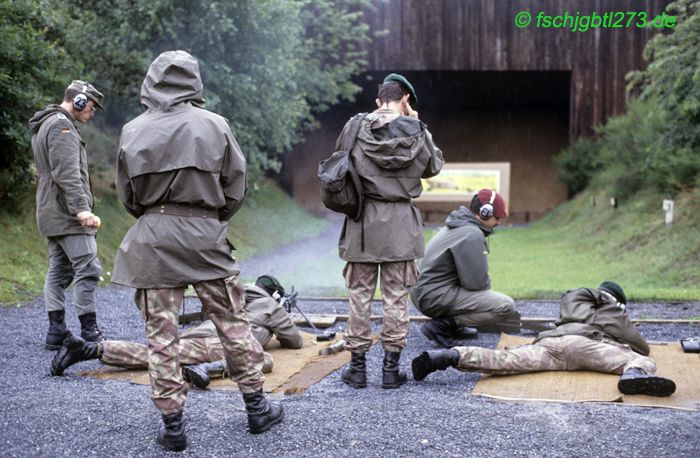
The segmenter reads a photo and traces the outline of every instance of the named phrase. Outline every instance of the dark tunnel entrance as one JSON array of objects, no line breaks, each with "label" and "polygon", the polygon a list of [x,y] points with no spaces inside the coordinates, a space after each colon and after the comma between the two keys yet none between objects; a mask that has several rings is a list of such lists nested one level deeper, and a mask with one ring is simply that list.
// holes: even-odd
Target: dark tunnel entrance
[{"label": "dark tunnel entrance", "polygon": [[[509,208],[511,215],[509,222],[534,221],[566,199],[566,189],[556,178],[554,156],[569,144],[570,71],[533,72],[505,71],[400,71],[415,87],[419,102],[415,108],[432,133],[436,144],[442,149],[446,163],[465,162],[510,162]],[[375,107],[377,85],[388,72],[369,72],[356,80],[363,88],[355,103],[337,106],[320,116],[320,128],[306,134],[306,140],[285,156],[283,164],[283,186],[306,208],[315,212],[323,211],[315,176],[318,162],[332,153],[336,138],[348,118],[357,112],[370,111]],[[459,203],[419,203],[432,222],[438,222]]]}]

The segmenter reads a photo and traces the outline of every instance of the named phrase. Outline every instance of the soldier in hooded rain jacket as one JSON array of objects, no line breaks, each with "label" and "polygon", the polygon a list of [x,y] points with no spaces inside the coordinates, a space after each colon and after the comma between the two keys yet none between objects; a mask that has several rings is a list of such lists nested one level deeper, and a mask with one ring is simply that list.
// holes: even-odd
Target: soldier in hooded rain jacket
[{"label": "soldier in hooded rain jacket", "polygon": [[187,386],[180,373],[177,353],[178,331],[178,312],[187,285],[193,285],[207,314],[217,329],[230,371],[230,378],[236,382],[244,397],[250,431],[254,433],[265,431],[282,419],[282,409],[278,403],[268,403],[262,393],[264,378],[261,371],[263,360],[262,348],[253,336],[244,312],[244,289],[238,282],[239,270],[231,253],[232,245],[227,239],[228,221],[241,206],[247,190],[244,157],[225,119],[204,109],[203,88],[197,61],[185,51],[167,51],[157,57],[150,66],[141,88],[141,101],[147,111],[124,126],[120,140],[117,167],[117,191],[128,212],[138,218],[123,239],[116,257],[113,278],[114,282],[137,288],[136,301],[145,319],[149,345],[149,372],[154,403],[163,416],[164,426],[158,434],[158,442],[169,450],[181,450],[187,447],[182,417]]},{"label": "soldier in hooded rain jacket", "polygon": [[[347,349],[352,352],[352,364],[342,373],[342,380],[355,388],[366,387],[365,356],[371,343],[370,308],[378,277],[381,276],[381,288],[384,310],[383,326],[380,338],[385,352],[382,384],[383,388],[395,388],[405,383],[406,377],[398,368],[400,354],[405,345],[408,328],[408,315],[406,295],[418,276],[414,260],[423,256],[424,244],[420,211],[412,204],[411,199],[418,197],[422,191],[421,179],[437,175],[443,166],[442,152],[435,146],[431,135],[409,103],[416,101],[415,90],[402,75],[390,74],[380,86],[376,110],[362,119],[356,143],[350,155],[362,183],[365,202],[361,218],[356,221],[346,217],[339,244],[339,256],[347,262],[343,272],[350,297],[350,317],[346,334]],[[338,138],[337,149],[343,145],[350,126],[348,122]]]}]

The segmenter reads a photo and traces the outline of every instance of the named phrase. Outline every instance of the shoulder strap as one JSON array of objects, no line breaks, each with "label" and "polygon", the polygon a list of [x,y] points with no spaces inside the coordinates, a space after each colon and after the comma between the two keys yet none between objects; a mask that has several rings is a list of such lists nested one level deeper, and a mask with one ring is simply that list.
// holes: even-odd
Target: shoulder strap
[{"label": "shoulder strap", "polygon": [[350,154],[355,145],[356,141],[362,122],[369,113],[359,113],[351,118],[350,122],[350,126],[344,139],[343,149]]}]

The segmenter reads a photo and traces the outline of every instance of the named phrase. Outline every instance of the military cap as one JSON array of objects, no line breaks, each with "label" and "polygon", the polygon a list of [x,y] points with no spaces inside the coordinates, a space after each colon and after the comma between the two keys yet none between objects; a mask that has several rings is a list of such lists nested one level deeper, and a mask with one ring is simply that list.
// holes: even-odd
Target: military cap
[{"label": "military cap", "polygon": [[285,296],[285,290],[281,283],[274,276],[265,274],[261,276],[256,279],[255,285],[261,288],[272,296],[276,292],[281,296]]},{"label": "military cap", "polygon": [[612,295],[622,304],[627,305],[627,299],[623,289],[618,283],[611,281],[605,281],[600,284],[599,289],[600,289]]},{"label": "military cap", "polygon": [[410,99],[409,99],[411,103],[416,104],[417,102],[417,97],[414,89],[410,82],[403,76],[399,74],[395,73],[391,73],[385,77],[383,82],[384,84],[388,83],[393,82],[399,83],[410,95]]},{"label": "military cap", "polygon": [[104,95],[94,87],[94,85],[88,82],[81,80],[73,80],[70,84],[66,89],[66,91],[70,90],[74,90],[80,93],[84,93],[88,98],[94,102],[97,107],[104,110],[104,109],[101,103],[104,97]]}]

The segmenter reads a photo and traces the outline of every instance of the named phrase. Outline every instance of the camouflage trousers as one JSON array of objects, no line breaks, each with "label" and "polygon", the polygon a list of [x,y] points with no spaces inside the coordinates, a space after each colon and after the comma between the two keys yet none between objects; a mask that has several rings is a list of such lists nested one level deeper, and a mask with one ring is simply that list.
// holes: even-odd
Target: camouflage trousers
[{"label": "camouflage trousers", "polygon": [[[148,360],[147,347],[139,343],[124,341],[104,341],[100,343],[102,350],[100,360],[104,364],[131,370],[143,370],[148,368]],[[223,346],[218,336],[208,337],[188,337],[185,332],[180,338],[177,347],[180,365],[192,365],[223,360],[225,366]],[[272,371],[274,364],[272,356],[264,351],[263,373],[268,373]]]},{"label": "camouflage trousers", "polygon": [[[157,409],[164,414],[179,412],[183,409],[187,392],[187,385],[181,374],[178,349],[179,341],[178,318],[179,310],[184,298],[185,287],[164,289],[137,289],[135,300],[146,322],[146,334],[148,342],[148,368],[152,391],[151,397]],[[229,376],[243,393],[250,393],[263,389],[264,377],[261,371],[263,363],[263,349],[251,333],[250,326],[244,311],[245,290],[238,282],[237,275],[223,279],[211,280],[192,284],[202,304],[203,310],[214,324],[219,336],[229,371]]]},{"label": "camouflage trousers", "polygon": [[380,286],[383,304],[383,317],[382,330],[380,336],[385,351],[394,352],[399,352],[405,347],[409,324],[407,296],[410,287],[414,285],[418,275],[418,270],[413,260],[408,261],[377,263],[360,263],[348,262],[345,267],[343,273],[349,294],[349,319],[345,338],[347,343],[345,348],[352,352],[362,353],[367,352],[371,344],[371,305],[379,276],[381,281]]},{"label": "camouflage trousers", "polygon": [[625,345],[610,341],[600,341],[577,335],[566,335],[568,336],[545,338],[535,343],[499,350],[494,350],[477,347],[454,347],[460,354],[459,371],[475,371],[497,375],[503,375],[545,371],[566,371],[585,370],[605,373],[618,374],[632,368],[640,369],[644,374],[655,374],[656,364],[652,359],[635,352]]}]

